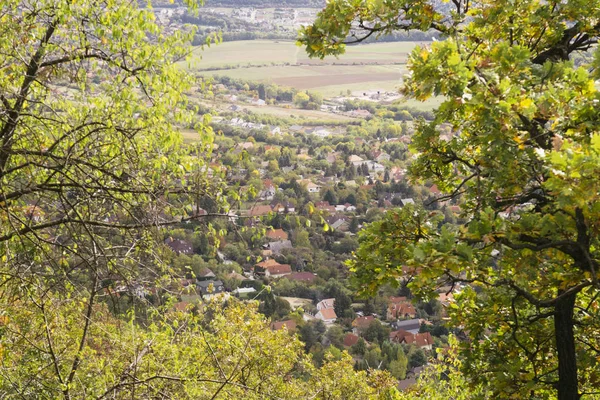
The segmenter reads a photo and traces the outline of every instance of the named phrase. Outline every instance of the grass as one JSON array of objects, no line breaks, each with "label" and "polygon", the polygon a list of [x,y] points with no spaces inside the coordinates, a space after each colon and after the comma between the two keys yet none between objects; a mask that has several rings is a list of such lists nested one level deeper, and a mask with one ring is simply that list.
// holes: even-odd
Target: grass
[{"label": "grass", "polygon": [[[239,79],[272,83],[293,87],[300,90],[309,90],[321,93],[326,99],[350,92],[377,90],[395,92],[401,87],[402,78],[406,73],[405,63],[409,54],[419,42],[396,42],[349,46],[346,53],[338,58],[329,57],[324,60],[310,60],[304,50],[291,41],[256,40],[248,41],[226,42],[203,50],[195,49],[191,58],[184,67],[206,76],[223,75]],[[349,118],[330,114],[304,110],[289,110],[276,107],[262,107],[255,109],[247,107],[257,113],[269,114],[283,117],[290,114],[301,115],[309,119],[327,119],[344,120]],[[434,98],[424,102],[406,100],[405,105],[428,111],[441,103],[441,99]],[[227,69],[207,70],[227,67]]]},{"label": "grass", "polygon": [[345,54],[337,58],[331,57],[321,60],[309,58],[303,48],[299,47],[292,41],[255,40],[253,41],[241,41],[227,42],[202,49],[198,47],[194,48],[191,59],[186,63],[187,67],[193,70],[204,70],[210,68],[230,66],[264,65],[288,63],[292,64],[301,63],[309,63],[313,65],[349,64],[356,63],[376,62],[380,64],[391,64],[405,61],[409,53],[418,44],[414,42],[377,43],[364,45],[348,46]]},{"label": "grass", "polygon": [[[329,57],[324,60],[309,59],[304,50],[291,41],[256,40],[248,41],[226,42],[203,50],[195,49],[191,58],[184,66],[190,70],[206,75],[223,75],[246,80],[270,82],[283,86],[290,86],[302,90],[307,89],[319,92],[326,97],[332,97],[347,91],[373,90],[396,91],[406,70],[403,65],[409,53],[418,43],[412,42],[379,43],[347,47],[347,53],[338,58]],[[228,68],[208,71],[217,68]]]}]

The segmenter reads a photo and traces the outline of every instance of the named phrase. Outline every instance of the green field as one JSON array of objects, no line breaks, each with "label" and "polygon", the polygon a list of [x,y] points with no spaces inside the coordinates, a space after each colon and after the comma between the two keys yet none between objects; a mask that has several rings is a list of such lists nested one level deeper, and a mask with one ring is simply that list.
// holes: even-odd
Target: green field
[{"label": "green field", "polygon": [[[227,42],[202,50],[195,47],[192,57],[185,65],[190,70],[207,75],[226,75],[234,78],[277,83],[275,84],[316,91],[327,97],[332,97],[348,90],[353,91],[381,90],[388,91],[396,91],[400,85],[402,76],[406,73],[404,65],[410,52],[418,43],[412,42],[379,43],[347,47],[347,53],[338,58],[330,57],[323,60],[309,59],[304,50],[291,41],[273,41],[261,40],[252,41]],[[216,68],[228,69],[209,70]]]}]

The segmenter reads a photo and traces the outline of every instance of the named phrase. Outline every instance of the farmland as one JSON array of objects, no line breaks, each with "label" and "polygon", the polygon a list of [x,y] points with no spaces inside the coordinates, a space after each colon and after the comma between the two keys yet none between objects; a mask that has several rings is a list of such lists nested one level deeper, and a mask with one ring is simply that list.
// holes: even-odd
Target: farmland
[{"label": "farmland", "polygon": [[215,75],[226,75],[233,78],[269,82],[280,85],[316,91],[327,97],[337,96],[341,92],[375,90],[394,91],[399,87],[402,77],[406,72],[404,65],[410,52],[418,43],[411,42],[380,43],[348,47],[346,54],[337,58],[332,57],[324,60],[309,59],[302,48],[297,47],[293,41],[276,41],[258,40],[250,41],[227,42],[214,46],[194,49],[192,58],[185,64],[186,68],[206,76]]}]

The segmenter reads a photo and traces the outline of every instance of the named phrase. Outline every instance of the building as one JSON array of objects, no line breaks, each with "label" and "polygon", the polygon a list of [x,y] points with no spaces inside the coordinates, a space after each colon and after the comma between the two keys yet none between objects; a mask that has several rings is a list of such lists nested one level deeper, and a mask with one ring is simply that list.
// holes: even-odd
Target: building
[{"label": "building", "polygon": [[186,240],[180,239],[175,239],[170,237],[165,240],[165,244],[171,248],[175,253],[182,254],[190,255],[194,253],[192,243]]},{"label": "building", "polygon": [[279,278],[288,275],[292,273],[291,266],[286,264],[280,264],[272,259],[270,259],[254,265],[254,271],[255,275],[268,277],[275,278]]},{"label": "building", "polygon": [[330,298],[328,299],[324,299],[319,302],[316,306],[317,310],[321,310],[327,308],[333,309],[334,307],[335,302],[335,298]]},{"label": "building", "polygon": [[290,249],[294,247],[293,246],[290,240],[284,240],[280,241],[270,242],[263,246],[266,251],[266,254],[274,255],[278,255],[281,254],[282,250],[286,249]]},{"label": "building", "polygon": [[422,349],[428,350],[432,350],[433,342],[433,338],[429,332],[412,334],[414,333],[403,330],[400,330],[391,332],[389,338],[391,342],[402,344],[414,344]]},{"label": "building", "polygon": [[372,316],[362,316],[358,317],[352,321],[353,333],[357,334],[367,329],[370,324],[374,321],[375,321],[375,317],[371,315]]},{"label": "building", "polygon": [[295,321],[291,320],[284,320],[286,321],[275,322],[271,323],[271,329],[274,330],[280,330],[284,328],[289,332],[294,332],[296,329],[297,325]]},{"label": "building", "polygon": [[201,293],[203,298],[209,298],[217,294],[225,292],[224,286],[222,281],[218,280],[206,280],[204,281],[198,281],[197,286]]},{"label": "building", "polygon": [[346,347],[350,347],[354,345],[358,342],[359,338],[359,336],[352,333],[349,333],[345,335],[343,342],[343,346]]},{"label": "building", "polygon": [[408,301],[406,297],[390,297],[387,309],[386,318],[387,320],[391,321],[399,319],[411,318],[415,318],[416,314],[416,310],[414,306]]},{"label": "building", "polygon": [[281,240],[288,240],[288,234],[284,231],[281,229],[269,229],[266,234],[267,238],[280,241]]},{"label": "building", "polygon": [[308,282],[310,283],[315,281],[317,279],[317,275],[313,273],[309,272],[296,272],[286,276],[286,279],[293,281]]},{"label": "building", "polygon": [[309,193],[318,193],[321,191],[322,187],[321,185],[316,184],[312,182],[309,182],[307,185],[307,189]]},{"label": "building", "polygon": [[337,318],[337,316],[333,308],[324,308],[320,310],[315,314],[315,318],[322,320],[323,322],[327,324],[331,324],[335,322]]},{"label": "building", "polygon": [[414,334],[418,333],[420,329],[421,323],[419,319],[412,319],[408,320],[405,320],[397,321],[390,323],[390,327],[395,330],[404,330]]}]

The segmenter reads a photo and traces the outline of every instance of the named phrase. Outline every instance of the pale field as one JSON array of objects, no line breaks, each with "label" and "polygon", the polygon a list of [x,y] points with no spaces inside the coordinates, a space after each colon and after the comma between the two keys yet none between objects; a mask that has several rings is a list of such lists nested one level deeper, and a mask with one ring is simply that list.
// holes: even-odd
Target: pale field
[{"label": "pale field", "polygon": [[225,42],[217,45],[205,46],[203,50],[199,47],[195,47],[192,51],[192,55],[185,65],[192,70],[203,70],[208,68],[221,67],[232,65],[245,66],[249,64],[254,65],[259,65],[275,63],[309,63],[313,65],[328,65],[336,63],[350,64],[364,62],[383,64],[404,63],[410,52],[418,44],[414,42],[377,43],[364,45],[348,46],[345,54],[338,57],[328,57],[323,60],[315,59],[310,59],[303,48],[296,45],[294,41],[274,40],[254,40],[252,41],[243,41]]},{"label": "pale field", "polygon": [[[190,59],[183,65],[191,71],[207,76],[221,75],[244,80],[257,81],[319,92],[327,99],[350,92],[371,91],[397,92],[401,86],[403,77],[407,72],[405,63],[410,52],[416,45],[427,45],[427,43],[407,42],[378,43],[348,47],[346,54],[337,57],[328,57],[324,60],[309,59],[303,48],[297,46],[291,41],[256,40],[248,41],[227,42],[202,49],[195,48]],[[258,107],[246,106],[251,111],[285,117],[291,114],[300,115],[308,119],[351,120],[347,117],[317,111],[289,109],[278,107]],[[407,99],[404,104],[423,110],[429,110],[436,107],[441,103],[441,99],[436,98],[423,102]],[[233,68],[207,71],[206,68],[222,68],[228,66]]]},{"label": "pale field", "polygon": [[[195,48],[189,60],[181,64],[187,69],[207,76],[222,75],[245,80],[259,81],[292,87],[302,90],[309,89],[320,93],[327,97],[332,97],[348,90],[374,90],[395,91],[400,87],[402,77],[406,72],[404,65],[410,52],[418,43],[414,42],[379,43],[347,47],[347,53],[337,57],[328,57],[323,60],[309,58],[303,48],[299,47],[292,41],[255,40],[247,41],[227,42],[202,49]],[[229,67],[230,68],[208,71],[206,69]]]}]

